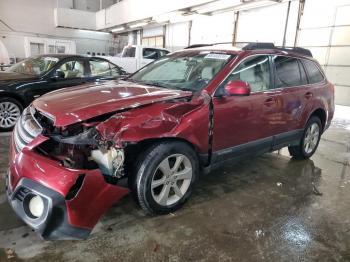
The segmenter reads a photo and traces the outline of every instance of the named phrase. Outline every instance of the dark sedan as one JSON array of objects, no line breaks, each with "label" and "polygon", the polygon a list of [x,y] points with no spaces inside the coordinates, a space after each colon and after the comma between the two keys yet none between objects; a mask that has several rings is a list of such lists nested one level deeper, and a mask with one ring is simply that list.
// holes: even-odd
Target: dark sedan
[{"label": "dark sedan", "polygon": [[42,55],[29,58],[14,65],[4,72],[0,72],[0,131],[8,131],[13,128],[23,109],[26,107],[35,99],[46,93],[59,89],[97,80],[106,80],[115,79],[127,74],[123,69],[103,58],[74,55],[58,54]]}]

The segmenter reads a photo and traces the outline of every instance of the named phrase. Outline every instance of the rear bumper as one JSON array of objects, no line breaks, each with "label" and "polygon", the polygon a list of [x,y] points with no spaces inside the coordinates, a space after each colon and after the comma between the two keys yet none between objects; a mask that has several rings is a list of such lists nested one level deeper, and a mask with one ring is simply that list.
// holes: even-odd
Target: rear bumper
[{"label": "rear bumper", "polygon": [[[10,162],[7,178],[7,184],[6,189],[9,202],[16,213],[24,222],[34,229],[45,239],[82,239],[87,238],[93,228],[100,218],[112,205],[129,192],[127,188],[107,183],[99,170],[74,170],[65,168],[58,162],[35,152],[30,146],[24,148],[21,153],[16,153],[13,143],[11,143]],[[34,219],[28,216],[26,197],[31,194],[42,197],[44,204],[44,213],[38,218]],[[39,140],[43,138],[38,137]]]}]

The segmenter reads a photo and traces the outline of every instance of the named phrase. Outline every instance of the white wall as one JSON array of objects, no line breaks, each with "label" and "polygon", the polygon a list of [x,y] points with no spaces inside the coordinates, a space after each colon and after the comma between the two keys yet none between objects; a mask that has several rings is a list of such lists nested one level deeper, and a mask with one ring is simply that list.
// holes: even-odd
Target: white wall
[{"label": "white wall", "polygon": [[12,28],[10,29],[0,22],[0,36],[2,41],[8,50],[10,56],[15,55],[16,57],[25,58],[24,41],[25,37],[39,37],[65,39],[76,41],[76,52],[85,54],[87,51],[96,52],[107,52],[112,40],[112,36],[110,34],[98,33],[73,29],[59,28],[55,28],[54,15],[54,10],[57,6],[57,0],[0,0],[0,18]]},{"label": "white wall", "polygon": [[165,39],[165,48],[166,48],[171,51],[175,51],[183,48],[189,45],[189,38],[190,22],[182,22],[178,23],[170,24],[166,26]]},{"label": "white wall", "polygon": [[96,13],[92,12],[73,9],[61,8],[55,8],[54,11],[54,18],[55,26],[58,27],[77,28],[91,30],[95,30],[96,28]]},{"label": "white wall", "polygon": [[[265,7],[240,12],[238,25],[237,38],[237,42],[272,42],[276,45],[282,46],[288,7],[288,3],[287,2]],[[298,2],[295,1],[291,3],[289,14],[288,28],[286,36],[286,46],[293,46],[294,42],[298,8]]]},{"label": "white wall", "polygon": [[3,44],[1,40],[0,41],[0,64],[9,64],[10,62],[10,60],[7,49],[4,44]]},{"label": "white wall", "polygon": [[[99,10],[100,10],[100,1],[98,0],[58,0],[57,5],[59,8],[63,8],[74,9],[72,8],[79,10],[95,12]],[[114,2],[110,0],[104,0],[104,2],[103,6],[106,6],[106,4],[111,4]]]},{"label": "white wall", "polygon": [[298,45],[311,49],[315,57],[321,64],[324,68],[327,76],[336,86],[336,93],[335,100],[337,104],[346,105],[350,106],[350,0],[307,0],[305,7],[304,14],[301,21],[301,28],[298,39]]},{"label": "white wall", "polygon": [[103,29],[119,25],[126,23],[144,19],[150,18],[156,15],[190,7],[209,2],[212,0],[166,0],[168,1],[160,0],[124,0],[108,8],[100,11],[99,11],[97,15],[97,29]]},{"label": "white wall", "polygon": [[198,15],[194,17],[191,30],[191,44],[213,43],[228,42],[232,42],[233,37],[234,21],[234,12],[227,12],[211,16],[205,15]]}]

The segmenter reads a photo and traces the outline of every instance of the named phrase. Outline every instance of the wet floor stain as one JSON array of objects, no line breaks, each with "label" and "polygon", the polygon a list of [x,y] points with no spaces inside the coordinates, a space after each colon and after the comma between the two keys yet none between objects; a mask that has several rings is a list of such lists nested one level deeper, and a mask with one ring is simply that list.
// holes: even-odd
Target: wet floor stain
[{"label": "wet floor stain", "polygon": [[[350,122],[337,120],[324,135],[317,152],[311,160],[297,161],[290,158],[285,148],[278,153],[266,154],[260,157],[226,165],[201,178],[190,201],[180,210],[173,214],[155,217],[145,216],[129,195],[109,210],[86,241],[61,241],[49,242],[43,241],[26,226],[20,223],[0,196],[0,261],[15,261],[19,260],[36,261],[289,261],[350,261],[350,127]],[[0,171],[6,172],[7,158],[0,159]],[[0,136],[0,151],[4,152],[7,139]]]}]

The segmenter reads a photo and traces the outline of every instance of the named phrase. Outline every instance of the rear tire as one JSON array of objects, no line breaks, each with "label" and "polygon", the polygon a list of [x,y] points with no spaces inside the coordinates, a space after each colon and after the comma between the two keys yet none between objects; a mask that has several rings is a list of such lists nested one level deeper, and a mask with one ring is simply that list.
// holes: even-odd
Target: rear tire
[{"label": "rear tire", "polygon": [[166,214],[174,211],[178,209],[187,201],[191,194],[199,173],[199,165],[196,153],[190,146],[182,142],[175,141],[159,142],[152,146],[142,154],[138,159],[136,167],[136,175],[132,182],[132,192],[142,209],[149,214]]},{"label": "rear tire", "polygon": [[23,107],[21,103],[17,100],[13,98],[7,97],[3,97],[5,98],[0,98],[0,132],[4,132],[11,131],[15,125],[21,114],[23,110]]},{"label": "rear tire", "polygon": [[295,146],[292,146],[288,147],[289,152],[292,157],[296,159],[307,159],[311,157],[315,152],[318,146],[321,137],[322,131],[321,132],[322,128],[321,120],[316,116],[312,116],[307,123],[303,133],[303,135],[299,145]]}]

